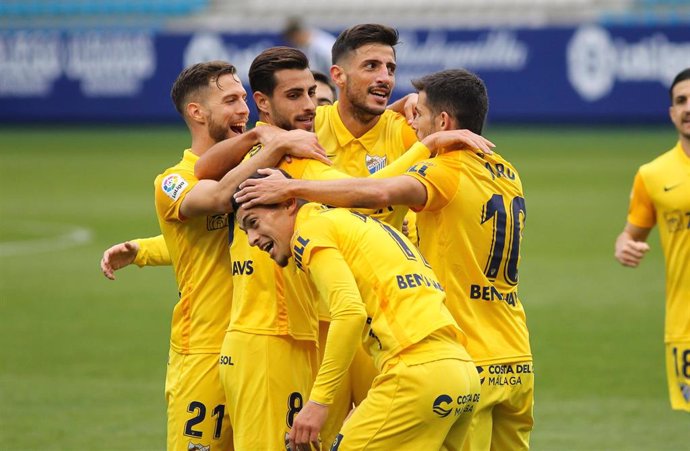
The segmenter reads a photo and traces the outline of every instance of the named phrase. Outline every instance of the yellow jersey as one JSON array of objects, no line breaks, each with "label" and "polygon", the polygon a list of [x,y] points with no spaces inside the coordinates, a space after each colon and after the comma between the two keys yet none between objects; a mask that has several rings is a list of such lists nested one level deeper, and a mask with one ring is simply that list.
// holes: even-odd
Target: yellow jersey
[{"label": "yellow jersey", "polygon": [[[371,354],[378,369],[382,369],[388,359],[399,354],[439,329],[449,326],[453,331],[462,359],[472,360],[460,345],[465,344],[467,340],[444,304],[446,295],[443,287],[417,248],[398,231],[391,226],[366,215],[345,209],[334,209],[311,203],[302,206],[297,215],[291,245],[295,264],[311,278],[328,304],[333,318],[352,307],[342,294],[346,289],[338,284],[328,284],[330,264],[321,260],[317,267],[312,266],[315,256],[326,249],[334,249],[349,267],[355,282],[355,299],[363,302],[367,318],[365,327],[360,333],[364,348]],[[332,347],[346,341],[330,334],[323,365],[343,359],[344,354]],[[329,399],[330,385],[317,377],[314,387],[315,399]],[[346,370],[349,362],[340,362],[337,366],[341,372]],[[312,277],[318,269],[320,276]]]},{"label": "yellow jersey", "polygon": [[674,148],[639,168],[634,181],[627,221],[631,224],[639,227],[650,228],[657,224],[665,257],[666,289],[665,342],[690,341],[690,159],[679,142]]},{"label": "yellow jersey", "polygon": [[427,202],[416,215],[420,249],[431,264],[447,292],[447,306],[468,338],[468,350],[478,365],[531,360],[531,353],[524,309],[518,295],[518,269],[520,258],[520,247],[526,216],[525,200],[519,175],[512,165],[497,154],[485,156],[465,151],[452,151],[418,163],[406,173],[421,182],[427,190]]},{"label": "yellow jersey", "polygon": [[[324,147],[335,168],[353,177],[366,177],[374,174],[396,160],[408,150],[417,140],[415,131],[407,123],[405,117],[391,110],[386,110],[372,128],[359,138],[355,138],[343,123],[338,112],[338,101],[333,104],[317,107],[314,129],[320,144]],[[393,206],[379,211],[379,215],[386,214],[385,220],[395,227],[401,229],[403,220],[408,210],[406,206]]]},{"label": "yellow jersey", "polygon": [[199,182],[194,175],[194,164],[199,158],[188,149],[179,163],[157,176],[154,183],[155,191],[155,203],[158,220],[174,270],[180,298],[174,308],[171,329],[171,349],[182,354],[219,353],[223,341],[226,324],[229,320],[232,297],[232,286],[230,260],[227,253],[228,233],[228,218],[226,214],[189,218],[180,215],[180,206],[187,193]]}]

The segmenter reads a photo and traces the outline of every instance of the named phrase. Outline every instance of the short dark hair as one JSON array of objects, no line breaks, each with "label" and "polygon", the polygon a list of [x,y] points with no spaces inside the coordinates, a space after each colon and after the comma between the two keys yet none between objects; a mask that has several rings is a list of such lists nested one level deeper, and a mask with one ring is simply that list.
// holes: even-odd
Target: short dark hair
[{"label": "short dark hair", "polygon": [[690,68],[686,68],[676,75],[676,76],[673,80],[669,90],[669,94],[672,102],[673,100],[673,89],[675,85],[690,78]]},{"label": "short dark hair", "polygon": [[323,83],[329,86],[329,87],[333,93],[334,97],[337,97],[336,87],[330,77],[325,74],[321,72],[312,70],[313,71],[311,71],[314,77],[315,81]]},{"label": "short dark hair", "polygon": [[[268,175],[259,173],[257,170],[244,180],[255,179],[261,179],[269,176]],[[231,202],[234,212],[237,212],[244,202],[238,203],[233,195],[231,199]],[[286,178],[292,179],[292,176],[284,170],[276,167]],[[234,194],[236,194],[241,191],[238,184]],[[265,207],[270,207],[273,205],[280,205],[278,204],[272,204],[270,205],[266,204]]]},{"label": "short dark hair", "polygon": [[186,68],[179,74],[172,87],[171,92],[171,98],[177,111],[184,117],[184,113],[185,107],[190,98],[213,82],[217,84],[220,77],[226,74],[237,74],[236,67],[227,62],[217,60],[207,62],[197,63]]},{"label": "short dark hair", "polygon": [[434,114],[439,114],[443,111],[447,112],[456,122],[458,127],[468,129],[477,134],[481,134],[488,110],[488,95],[483,81],[476,75],[466,70],[460,69],[452,69],[433,73],[412,81],[413,86],[418,90],[426,92],[427,103]]},{"label": "short dark hair", "polygon": [[279,46],[269,48],[260,53],[253,61],[250,67],[248,75],[251,88],[253,92],[259,91],[271,97],[276,86],[275,72],[286,69],[294,69],[303,70],[309,68],[309,62],[305,54],[300,50],[288,47]]},{"label": "short dark hair", "polygon": [[355,50],[364,45],[374,43],[388,45],[395,51],[394,47],[398,44],[399,35],[396,29],[380,24],[360,24],[349,28],[341,32],[332,47],[332,64],[338,64],[342,57],[348,53]]}]

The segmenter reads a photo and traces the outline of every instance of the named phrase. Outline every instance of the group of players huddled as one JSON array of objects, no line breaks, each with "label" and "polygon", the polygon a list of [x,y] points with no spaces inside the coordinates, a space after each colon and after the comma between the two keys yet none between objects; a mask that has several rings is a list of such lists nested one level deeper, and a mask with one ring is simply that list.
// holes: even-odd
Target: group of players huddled
[{"label": "group of players huddled", "polygon": [[360,24],[344,30],[333,45],[330,78],[338,89],[337,102],[316,106],[317,84],[304,53],[289,47],[270,47],[255,58],[247,75],[260,121],[245,132],[249,114],[246,91],[231,64],[216,60],[184,68],[172,87],[172,100],[191,132],[191,144],[180,161],[155,178],[155,204],[162,235],[123,243],[106,250],[101,265],[107,277],[130,262],[140,266],[173,264],[180,295],[173,314],[166,388],[169,450],[251,451],[264,450],[527,450],[533,423],[533,367],[524,311],[518,295],[518,270],[526,210],[521,180],[514,166],[492,151],[493,144],[481,136],[488,108],[487,90],[479,77],[465,70],[444,70],[413,81],[416,92],[388,106],[395,81],[397,30],[380,24]]}]

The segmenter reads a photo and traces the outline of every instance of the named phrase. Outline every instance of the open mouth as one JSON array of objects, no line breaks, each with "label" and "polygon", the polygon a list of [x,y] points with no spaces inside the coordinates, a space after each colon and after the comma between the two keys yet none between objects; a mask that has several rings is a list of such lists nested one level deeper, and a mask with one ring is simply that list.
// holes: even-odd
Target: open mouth
[{"label": "open mouth", "polygon": [[390,92],[391,91],[385,88],[373,88],[369,90],[369,93],[373,95],[382,99],[387,99],[389,96]]},{"label": "open mouth", "polygon": [[237,134],[241,134],[244,133],[246,123],[239,123],[237,124],[232,124],[230,125],[230,129],[233,133]]},{"label": "open mouth", "polygon": [[274,243],[272,242],[267,242],[261,246],[261,250],[270,254],[270,253],[274,246]]}]

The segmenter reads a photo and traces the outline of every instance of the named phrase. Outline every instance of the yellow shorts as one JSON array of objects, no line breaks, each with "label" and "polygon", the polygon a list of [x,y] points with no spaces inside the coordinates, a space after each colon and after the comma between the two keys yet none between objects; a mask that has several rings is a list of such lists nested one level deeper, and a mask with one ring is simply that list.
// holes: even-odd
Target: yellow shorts
[{"label": "yellow shorts", "polygon": [[346,422],[332,446],[331,451],[367,450],[372,451],[399,451],[440,450],[460,450],[466,436],[474,409],[479,399],[480,384],[476,369],[472,362],[455,359],[443,359],[430,362],[408,365],[399,357],[394,357],[386,363],[383,371],[375,378],[366,398]]},{"label": "yellow shorts", "polygon": [[529,449],[529,440],[531,431],[533,427],[533,401],[534,379],[533,366],[531,362],[522,363],[488,364],[477,367],[481,383],[481,398],[472,422],[471,428],[464,447],[464,451],[475,451],[506,450],[517,451]]},{"label": "yellow shorts", "polygon": [[289,430],[296,415],[308,399],[317,368],[317,347],[315,342],[296,340],[288,336],[257,335],[236,331],[226,332],[220,355],[220,375],[227,399],[227,408],[233,429],[235,450],[240,451],[285,450],[285,435]]},{"label": "yellow shorts", "polygon": [[690,412],[690,342],[674,342],[672,343],[666,343],[666,364],[669,393],[672,409]]},{"label": "yellow shorts", "polygon": [[218,354],[194,354],[186,355],[170,350],[165,389],[167,405],[167,451],[181,451],[210,449],[221,451],[230,451],[234,450],[230,421],[226,407],[225,396],[219,377],[218,366]]},{"label": "yellow shorts", "polygon": [[[333,443],[343,424],[353,407],[359,405],[364,400],[369,389],[378,372],[375,367],[372,358],[366,352],[362,346],[358,346],[355,356],[341,384],[335,392],[333,401],[329,408],[329,413],[327,419],[320,432],[321,441],[324,445]],[[329,322],[320,320],[319,339],[320,343],[319,352],[319,363],[322,359],[325,345]]]}]

